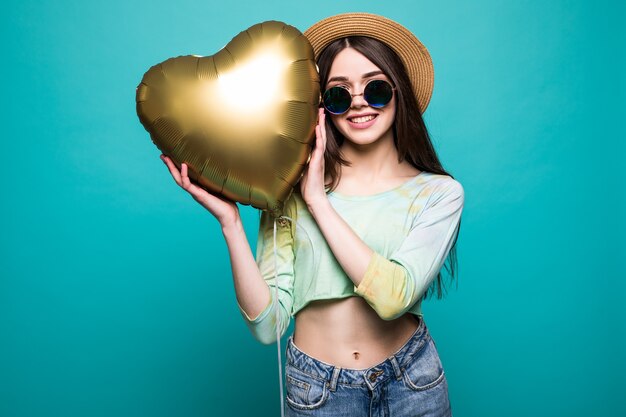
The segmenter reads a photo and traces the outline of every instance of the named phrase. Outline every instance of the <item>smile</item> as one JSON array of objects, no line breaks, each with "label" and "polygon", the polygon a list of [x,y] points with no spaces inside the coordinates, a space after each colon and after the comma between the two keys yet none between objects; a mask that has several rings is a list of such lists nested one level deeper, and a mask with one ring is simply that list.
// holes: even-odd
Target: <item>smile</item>
[{"label": "smile", "polygon": [[377,115],[373,114],[368,114],[367,116],[353,117],[349,117],[348,120],[353,123],[365,123],[375,119]]},{"label": "smile", "polygon": [[364,123],[374,119],[377,116],[375,115],[367,115],[365,116],[349,118],[350,121],[354,123]]},{"label": "smile", "polygon": [[347,119],[348,123],[352,128],[359,129],[365,129],[369,127],[375,123],[379,114],[370,114],[366,115],[349,117]]}]

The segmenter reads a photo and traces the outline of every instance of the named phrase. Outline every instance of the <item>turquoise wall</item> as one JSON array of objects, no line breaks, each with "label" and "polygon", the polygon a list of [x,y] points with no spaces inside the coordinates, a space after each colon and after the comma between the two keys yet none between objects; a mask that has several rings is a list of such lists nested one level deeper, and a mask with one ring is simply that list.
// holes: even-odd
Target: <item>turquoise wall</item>
[{"label": "turquoise wall", "polygon": [[[0,417],[171,416],[279,416],[276,346],[259,345],[247,330],[236,306],[228,255],[217,221],[173,182],[135,113],[135,89],[148,67],[178,54],[211,55],[242,30],[264,20],[282,20],[303,30],[323,17],[345,11],[366,11],[386,15],[413,30],[433,54],[436,76],[434,95],[425,117],[445,167],[465,186],[466,203],[459,244],[460,282],[443,301],[426,301],[424,311],[447,372],[454,416],[623,416],[626,362],[625,271],[625,73],[625,5],[618,1],[416,1],[376,2],[351,1],[281,2],[120,1],[29,1],[6,4],[0,17],[2,140],[0,236]],[[254,246],[258,221],[255,210],[242,205],[246,231]]]}]

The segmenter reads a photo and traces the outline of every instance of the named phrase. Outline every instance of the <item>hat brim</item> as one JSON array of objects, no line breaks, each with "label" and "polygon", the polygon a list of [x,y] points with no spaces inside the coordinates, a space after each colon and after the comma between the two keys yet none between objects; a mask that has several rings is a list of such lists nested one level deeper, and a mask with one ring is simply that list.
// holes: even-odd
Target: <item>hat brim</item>
[{"label": "hat brim", "polygon": [[367,13],[345,13],[326,18],[316,23],[303,33],[312,45],[316,61],[325,47],[337,39],[349,36],[365,36],[374,38],[383,42],[393,49],[404,63],[416,97],[420,111],[424,113],[430,101],[434,85],[434,70],[431,57],[425,46],[405,27],[394,21],[378,15]]}]

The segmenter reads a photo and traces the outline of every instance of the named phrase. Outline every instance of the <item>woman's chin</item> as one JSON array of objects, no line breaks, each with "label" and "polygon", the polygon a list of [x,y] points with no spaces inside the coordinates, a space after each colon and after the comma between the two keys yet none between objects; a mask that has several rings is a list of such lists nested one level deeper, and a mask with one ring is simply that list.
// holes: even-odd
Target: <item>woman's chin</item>
[{"label": "woman's chin", "polygon": [[348,128],[343,132],[343,136],[351,142],[355,144],[363,145],[367,145],[378,141],[388,135],[393,139],[393,135],[390,127],[387,131],[383,131],[380,129],[352,129]]}]

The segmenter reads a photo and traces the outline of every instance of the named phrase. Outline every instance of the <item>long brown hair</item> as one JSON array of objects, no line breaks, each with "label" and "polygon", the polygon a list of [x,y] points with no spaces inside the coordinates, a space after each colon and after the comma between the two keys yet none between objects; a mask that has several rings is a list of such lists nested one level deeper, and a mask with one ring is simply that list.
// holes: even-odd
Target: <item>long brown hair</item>
[{"label": "long brown hair", "polygon": [[[400,163],[405,159],[412,165],[420,170],[452,177],[442,166],[433,146],[404,64],[397,54],[384,43],[373,38],[361,36],[353,36],[339,39],[328,45],[321,53],[317,62],[319,68],[320,82],[323,91],[327,83],[331,66],[336,56],[341,50],[350,47],[361,53],[384,72],[390,79],[396,88],[397,96],[396,114],[393,126],[393,136]],[[350,166],[350,162],[342,158],[340,147],[345,139],[329,118],[326,118],[326,129],[327,141],[325,155],[325,171],[332,180],[327,189],[332,192],[338,185],[341,175],[341,165]],[[458,267],[457,262],[456,245],[458,234],[458,229],[445,266],[453,281]],[[443,297],[442,275],[440,270],[436,278],[421,299],[428,299],[436,289],[438,299]]]}]

